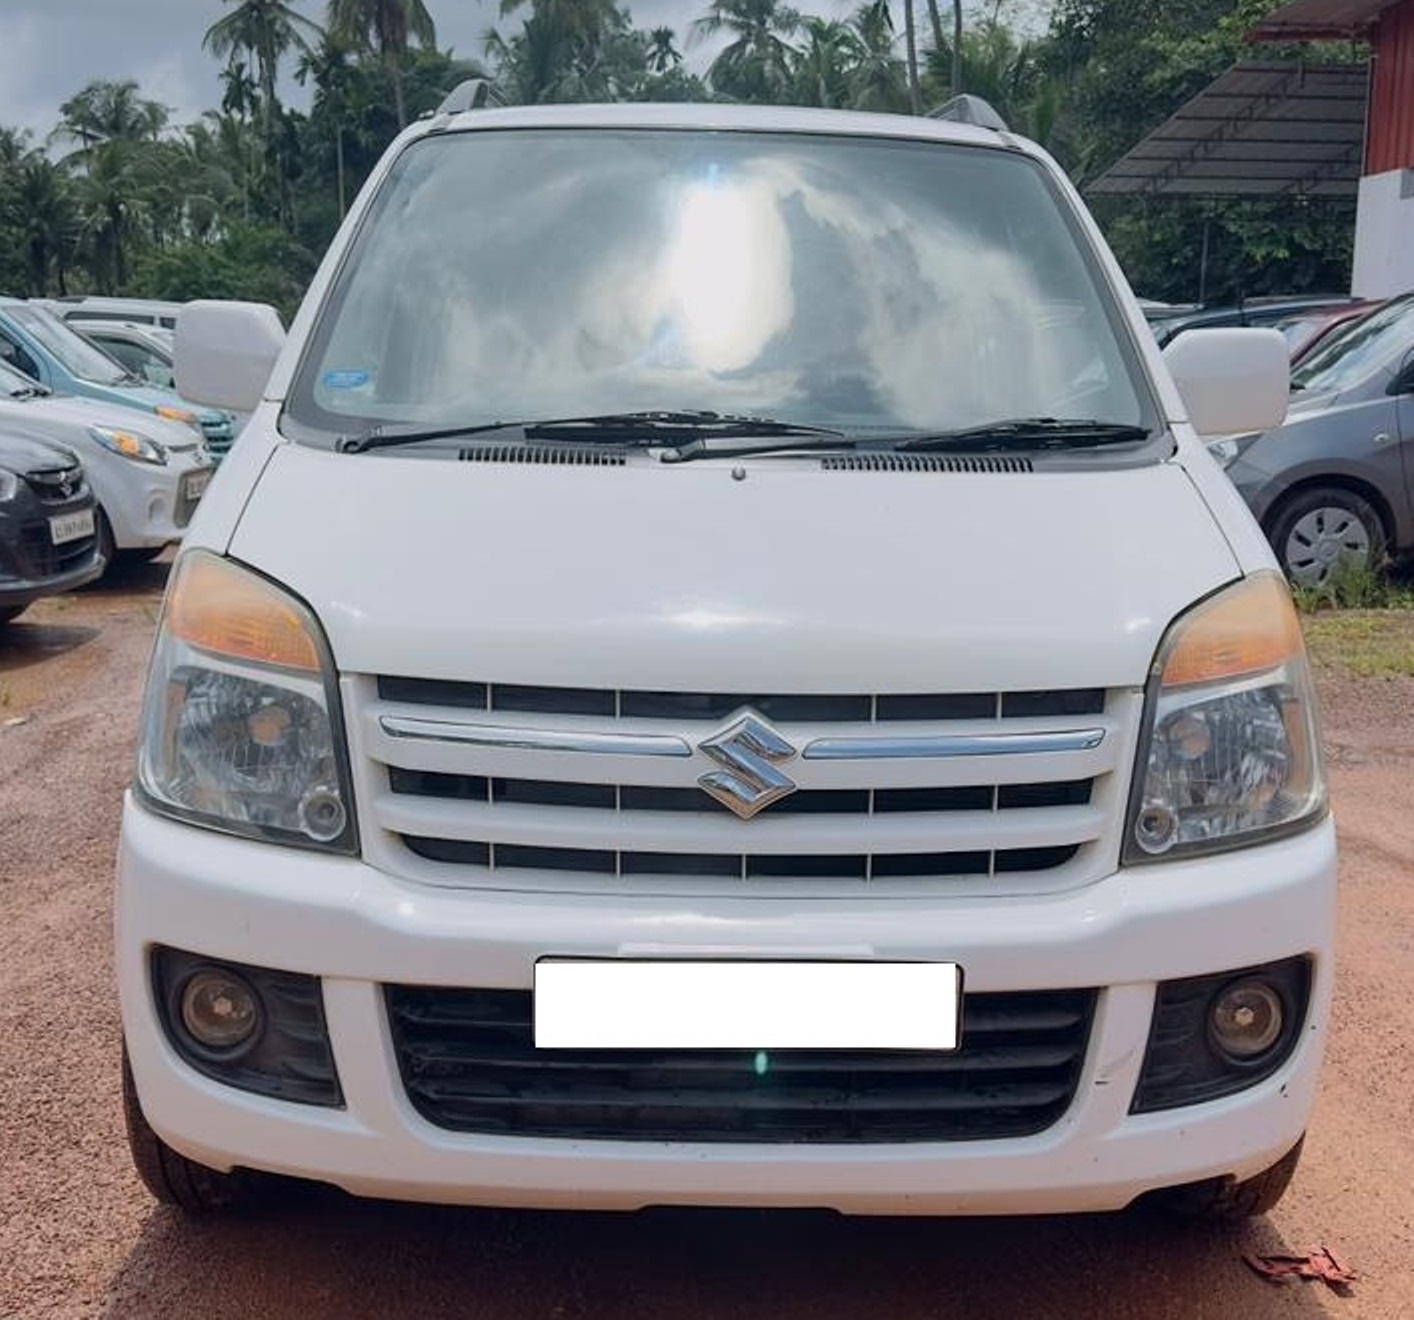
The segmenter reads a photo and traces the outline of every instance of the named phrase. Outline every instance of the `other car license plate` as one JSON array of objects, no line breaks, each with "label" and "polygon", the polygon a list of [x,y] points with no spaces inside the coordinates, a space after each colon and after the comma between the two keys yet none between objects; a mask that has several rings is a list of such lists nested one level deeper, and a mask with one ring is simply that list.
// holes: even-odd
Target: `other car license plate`
[{"label": "other car license plate", "polygon": [[52,544],[57,545],[64,544],[77,539],[94,535],[96,527],[94,511],[90,508],[67,514],[55,516],[49,519],[49,527]]},{"label": "other car license plate", "polygon": [[193,503],[200,499],[209,484],[212,474],[210,470],[188,472],[184,479],[185,484],[184,497],[188,503]]},{"label": "other car license plate", "polygon": [[899,963],[826,961],[546,959],[537,960],[534,973],[534,1033],[537,1048],[614,1049],[865,1049],[951,1051],[959,1047],[962,970],[955,963]]}]

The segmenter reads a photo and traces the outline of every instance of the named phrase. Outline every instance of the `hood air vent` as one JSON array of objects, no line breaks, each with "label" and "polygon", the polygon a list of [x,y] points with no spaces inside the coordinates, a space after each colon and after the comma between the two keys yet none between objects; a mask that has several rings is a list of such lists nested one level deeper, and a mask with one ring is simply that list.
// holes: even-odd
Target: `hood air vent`
[{"label": "hood air vent", "polygon": [[912,453],[867,453],[826,457],[821,460],[821,468],[826,471],[877,472],[939,472],[969,474],[999,473],[1008,474],[1024,474],[1034,470],[1030,458],[1002,456],[953,456]]},{"label": "hood air vent", "polygon": [[626,464],[626,453],[621,449],[582,446],[562,446],[506,444],[469,446],[461,449],[459,456],[463,462],[585,466],[608,466],[621,467]]}]

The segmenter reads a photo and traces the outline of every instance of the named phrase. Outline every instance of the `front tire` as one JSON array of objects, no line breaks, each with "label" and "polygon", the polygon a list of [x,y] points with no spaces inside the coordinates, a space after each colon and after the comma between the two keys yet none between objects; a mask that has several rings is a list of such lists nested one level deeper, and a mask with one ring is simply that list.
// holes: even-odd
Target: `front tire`
[{"label": "front tire", "polygon": [[98,554],[104,561],[104,569],[98,580],[101,581],[114,566],[116,555],[116,544],[111,524],[101,505],[97,510],[97,524],[96,537]]},{"label": "front tire", "polygon": [[259,1175],[241,1170],[225,1173],[211,1169],[184,1156],[166,1144],[151,1127],[142,1111],[125,1046],[122,1055],[122,1093],[126,1133],[133,1164],[144,1186],[159,1202],[175,1206],[194,1216],[253,1209],[264,1199],[265,1186]]},{"label": "front tire", "polygon": [[1248,1179],[1219,1178],[1167,1189],[1154,1194],[1156,1202],[1173,1216],[1188,1220],[1231,1225],[1267,1213],[1277,1205],[1290,1184],[1300,1161],[1304,1140],[1304,1134],[1292,1149],[1272,1166]]},{"label": "front tire", "polygon": [[1286,575],[1296,586],[1318,589],[1331,585],[1345,564],[1354,571],[1377,572],[1384,563],[1387,541],[1382,520],[1375,508],[1358,493],[1339,487],[1319,487],[1303,491],[1281,505],[1270,524],[1269,538]]}]

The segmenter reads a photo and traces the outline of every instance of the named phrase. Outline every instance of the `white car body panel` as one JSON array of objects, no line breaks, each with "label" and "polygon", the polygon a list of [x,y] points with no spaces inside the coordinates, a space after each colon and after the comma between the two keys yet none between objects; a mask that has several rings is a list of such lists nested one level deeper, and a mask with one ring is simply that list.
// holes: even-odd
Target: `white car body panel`
[{"label": "white car body panel", "polygon": [[[1174,463],[1109,473],[951,474],[829,473],[769,458],[743,464],[744,481],[720,464],[589,469],[443,463],[430,483],[427,460],[392,454],[353,457],[285,445],[276,450],[228,548],[232,556],[276,577],[317,608],[342,671],[463,678],[473,644],[477,676],[485,681],[555,685],[564,681],[566,648],[573,648],[577,685],[651,689],[667,679],[685,690],[853,692],[864,674],[877,692],[1022,690],[1143,684],[1162,632],[1182,608],[1238,576],[1238,566],[1181,467]],[[310,494],[338,485],[341,498],[325,512],[322,534],[340,554],[305,553]],[[1018,611],[1018,595],[1058,555],[1067,571]],[[426,529],[455,527],[455,553],[432,553]],[[1194,550],[1180,561],[1150,531],[1155,524]],[[866,542],[852,535],[863,505],[881,530]],[[1050,515],[1067,508],[1063,532]]]},{"label": "white car body panel", "polygon": [[[207,472],[212,466],[202,441],[190,427],[154,416],[135,418],[133,410],[70,396],[43,396],[20,400],[0,397],[0,427],[69,446],[81,458],[98,501],[112,528],[117,549],[141,549],[158,547],[182,539],[186,528],[178,520],[182,486],[189,473]],[[163,466],[129,459],[104,447],[88,431],[93,426],[129,431],[155,441],[169,453]]]},{"label": "white car body panel", "polygon": [[[1153,1114],[1127,1114],[1147,1038],[1156,980],[1325,946],[1334,920],[1334,835],[1330,824],[1267,849],[1110,878],[1067,895],[1031,901],[824,902],[713,898],[665,909],[662,900],[427,890],[355,861],[319,858],[201,832],[156,819],[130,802],[125,817],[117,926],[125,1034],[148,1120],[169,1144],[211,1167],[254,1166],[333,1183],[355,1194],[454,1203],[585,1209],[629,1209],[662,1204],[825,1206],[860,1214],[1001,1214],[1114,1210],[1154,1187],[1224,1173],[1253,1175],[1285,1154],[1304,1130],[1329,1021],[1330,962],[1319,961],[1311,1015],[1294,1057],[1267,1082],[1225,1099]],[[441,1131],[417,1115],[399,1086],[379,983],[482,984],[529,989],[533,959],[542,955],[709,956],[726,948],[737,955],[957,960],[971,990],[1101,984],[1106,989],[1075,1106],[1052,1130],[1022,1140],[862,1145],[745,1145],[512,1138]],[[294,1106],[236,1091],[199,1076],[183,1064],[152,1021],[142,947],[149,941],[241,960],[257,943],[272,966],[319,969],[347,1107]]]}]

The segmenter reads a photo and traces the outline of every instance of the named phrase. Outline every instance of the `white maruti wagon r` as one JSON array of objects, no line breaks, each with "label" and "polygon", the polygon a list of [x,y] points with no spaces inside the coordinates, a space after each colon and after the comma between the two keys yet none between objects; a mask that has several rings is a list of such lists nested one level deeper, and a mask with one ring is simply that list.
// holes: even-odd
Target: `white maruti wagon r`
[{"label": "white maruti wagon r", "polygon": [[194,303],[181,314],[176,367],[184,396],[255,414],[189,530],[165,599],[122,834],[116,928],[132,1153],[153,1193],[194,1211],[237,1204],[285,1174],[384,1198],[545,1207],[824,1206],[855,1213],[1031,1213],[1115,1209],[1154,1191],[1195,1212],[1231,1217],[1269,1209],[1292,1176],[1311,1109],[1331,999],[1335,855],[1302,633],[1267,543],[1198,436],[1269,427],[1285,408],[1285,347],[1276,331],[1193,332],[1161,358],[1111,254],[1060,169],[1038,148],[966,105],[951,120],[698,105],[469,110],[458,97],[393,143],[335,241],[286,340],[270,308]]}]

